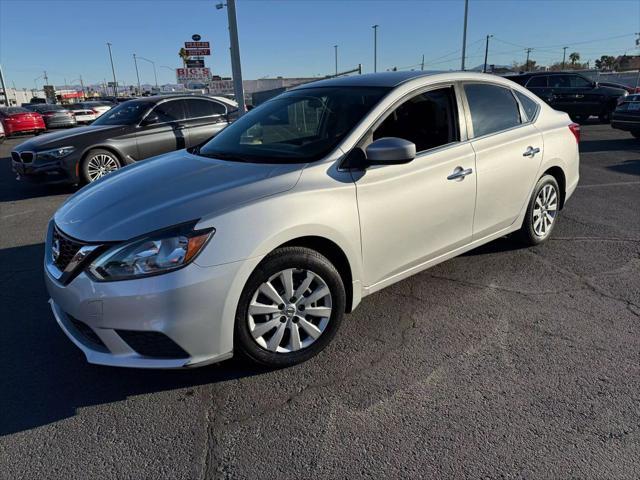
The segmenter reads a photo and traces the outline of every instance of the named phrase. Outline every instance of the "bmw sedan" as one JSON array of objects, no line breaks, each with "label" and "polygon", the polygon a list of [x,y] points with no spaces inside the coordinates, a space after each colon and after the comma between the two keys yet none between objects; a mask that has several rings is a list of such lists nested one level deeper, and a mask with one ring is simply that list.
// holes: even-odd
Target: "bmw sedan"
[{"label": "bmw sedan", "polygon": [[235,110],[229,104],[204,96],[184,96],[159,96],[127,101],[107,111],[90,125],[31,139],[17,146],[12,153],[12,167],[18,178],[37,182],[78,184],[89,183],[135,162],[165,153],[194,146],[204,142],[214,136],[228,124]]},{"label": "bmw sedan", "polygon": [[92,363],[112,366],[162,368],[199,366],[228,358],[237,353],[271,367],[285,367],[309,359],[328,345],[344,319],[366,296],[430,267],[509,233],[531,246],[549,240],[560,212],[577,187],[579,174],[579,127],[521,86],[499,77],[469,72],[454,73],[392,72],[319,81],[300,86],[258,106],[203,145],[156,157],[108,176],[77,192],[52,216],[47,233],[44,267],[51,308],[60,327]]}]

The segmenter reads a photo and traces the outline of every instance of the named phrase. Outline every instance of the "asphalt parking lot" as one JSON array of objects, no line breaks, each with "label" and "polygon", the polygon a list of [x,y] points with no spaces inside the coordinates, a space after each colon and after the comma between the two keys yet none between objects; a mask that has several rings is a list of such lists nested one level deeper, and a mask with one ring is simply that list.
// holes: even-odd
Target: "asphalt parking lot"
[{"label": "asphalt parking lot", "polygon": [[20,140],[9,140],[0,147],[0,478],[137,478],[552,478],[637,479],[640,470],[640,141],[604,125],[584,125],[581,147],[581,184],[561,215],[550,243],[525,250],[506,237],[370,296],[345,322],[334,342],[321,355],[304,364],[286,370],[266,371],[235,361],[190,371],[140,371],[92,366],[58,328],[49,310],[42,274],[43,239],[47,220],[71,192],[68,188],[34,187],[16,182],[10,171],[9,152]]}]

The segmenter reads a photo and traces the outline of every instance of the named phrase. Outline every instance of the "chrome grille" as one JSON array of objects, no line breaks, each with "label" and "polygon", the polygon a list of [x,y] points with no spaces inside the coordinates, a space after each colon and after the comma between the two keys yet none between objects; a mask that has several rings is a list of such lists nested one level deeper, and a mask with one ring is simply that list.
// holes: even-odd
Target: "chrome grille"
[{"label": "chrome grille", "polygon": [[52,255],[53,263],[63,272],[83,245],[82,243],[70,239],[59,232],[57,228],[54,227],[52,241]]}]

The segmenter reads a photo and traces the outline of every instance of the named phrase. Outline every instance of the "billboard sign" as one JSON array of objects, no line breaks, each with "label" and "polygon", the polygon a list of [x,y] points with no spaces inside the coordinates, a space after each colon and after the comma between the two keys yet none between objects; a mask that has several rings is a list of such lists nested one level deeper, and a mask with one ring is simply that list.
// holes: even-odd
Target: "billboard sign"
[{"label": "billboard sign", "polygon": [[209,48],[187,48],[186,50],[188,55],[191,56],[207,56],[211,55],[211,52]]},{"label": "billboard sign", "polygon": [[196,80],[203,81],[208,81],[211,77],[211,73],[209,68],[176,68],[176,74],[178,83],[186,83],[190,81]]},{"label": "billboard sign", "polygon": [[190,60],[186,60],[186,67],[189,68],[203,68],[205,67],[204,60],[202,59],[197,59],[199,60],[193,59],[188,59]]},{"label": "billboard sign", "polygon": [[210,43],[207,41],[200,41],[196,42],[185,42],[185,48],[188,49],[199,49],[203,48],[207,49],[210,48]]}]

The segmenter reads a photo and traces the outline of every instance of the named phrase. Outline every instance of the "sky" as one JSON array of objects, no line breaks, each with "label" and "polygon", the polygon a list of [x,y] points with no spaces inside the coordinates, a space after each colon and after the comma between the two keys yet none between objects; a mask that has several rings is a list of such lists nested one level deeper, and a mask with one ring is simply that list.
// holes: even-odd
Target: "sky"
[{"label": "sky", "polygon": [[[35,79],[47,71],[50,83],[62,85],[66,82],[77,84],[81,74],[86,86],[112,78],[106,42],[111,42],[117,80],[128,85],[137,83],[132,53],[156,62],[159,84],[175,82],[173,68],[182,66],[176,52],[195,33],[211,43],[212,55],[205,60],[215,75],[230,76],[229,44],[226,9],[217,10],[214,5],[224,0],[0,0],[0,61],[8,86],[32,89]],[[340,0],[236,0],[243,78],[248,79],[281,76],[321,76],[334,72],[334,45],[338,45],[338,66],[341,71],[362,65],[365,72],[373,71],[373,25],[378,24],[378,70],[419,68],[424,54],[426,70],[460,69],[464,0]],[[489,64],[510,64],[514,61],[524,62],[526,47],[532,47],[531,58],[542,65],[562,60],[563,46],[580,53],[581,61],[594,60],[602,55],[640,54],[635,44],[635,32],[640,32],[640,0],[469,0],[467,67],[473,67],[483,62],[486,35],[490,35]],[[153,83],[153,68],[150,63],[138,60],[142,83]]]}]

